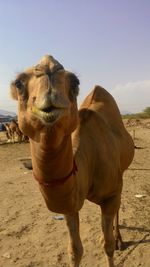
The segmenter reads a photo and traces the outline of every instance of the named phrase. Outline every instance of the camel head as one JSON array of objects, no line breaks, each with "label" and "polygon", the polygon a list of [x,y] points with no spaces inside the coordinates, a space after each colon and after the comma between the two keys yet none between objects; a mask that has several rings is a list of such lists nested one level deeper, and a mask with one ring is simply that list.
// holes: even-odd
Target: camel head
[{"label": "camel head", "polygon": [[38,65],[30,68],[18,75],[16,79],[11,84],[11,94],[14,99],[18,101],[18,120],[21,131],[32,139],[39,139],[39,135],[44,132],[46,133],[52,131],[52,129],[58,130],[65,135],[71,134],[72,131],[76,128],[78,119],[77,101],[76,100],[78,94],[79,88],[79,81],[77,77],[72,73],[66,71],[62,65],[51,56],[47,55],[41,59]]}]

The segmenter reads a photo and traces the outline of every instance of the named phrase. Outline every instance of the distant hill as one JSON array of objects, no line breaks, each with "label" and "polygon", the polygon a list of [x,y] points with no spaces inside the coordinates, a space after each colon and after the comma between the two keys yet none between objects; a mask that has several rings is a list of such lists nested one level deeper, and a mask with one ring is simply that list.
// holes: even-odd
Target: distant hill
[{"label": "distant hill", "polygon": [[12,112],[0,109],[0,122],[4,122],[11,121],[13,119],[17,119],[17,114],[14,112]]},{"label": "distant hill", "polygon": [[8,116],[15,117],[16,115],[16,113],[14,112],[12,112],[0,109],[0,117],[3,116]]}]

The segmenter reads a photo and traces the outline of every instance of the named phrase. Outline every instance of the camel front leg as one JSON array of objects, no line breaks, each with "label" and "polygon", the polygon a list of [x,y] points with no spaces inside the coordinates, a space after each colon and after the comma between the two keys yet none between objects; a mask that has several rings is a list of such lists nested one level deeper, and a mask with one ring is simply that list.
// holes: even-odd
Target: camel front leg
[{"label": "camel front leg", "polygon": [[67,224],[67,225],[69,232],[69,237],[68,252],[70,260],[70,266],[73,267],[79,267],[80,262],[83,254],[83,248],[80,237],[79,228],[79,214],[77,211],[77,213],[66,215],[65,216]]}]

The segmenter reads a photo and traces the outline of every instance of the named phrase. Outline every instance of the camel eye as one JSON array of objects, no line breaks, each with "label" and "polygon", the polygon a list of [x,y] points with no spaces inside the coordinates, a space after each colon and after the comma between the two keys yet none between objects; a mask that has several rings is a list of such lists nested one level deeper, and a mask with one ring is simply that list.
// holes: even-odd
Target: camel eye
[{"label": "camel eye", "polygon": [[23,81],[17,80],[15,81],[15,85],[18,89],[22,89],[22,84],[23,86],[22,82]]}]

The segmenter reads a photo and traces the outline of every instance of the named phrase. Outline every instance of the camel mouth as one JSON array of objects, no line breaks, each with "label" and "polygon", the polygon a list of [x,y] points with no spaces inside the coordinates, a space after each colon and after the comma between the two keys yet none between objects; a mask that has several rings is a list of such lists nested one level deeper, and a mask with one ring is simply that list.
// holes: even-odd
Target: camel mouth
[{"label": "camel mouth", "polygon": [[58,117],[60,112],[59,112],[61,108],[60,108],[53,106],[42,108],[38,108],[34,106],[32,109],[32,113],[35,114],[35,115],[43,120],[48,123],[52,123],[52,122],[56,121],[56,120]]},{"label": "camel mouth", "polygon": [[47,113],[53,112],[54,109],[57,109],[53,106],[49,106],[51,107],[44,108],[40,110],[44,112]]}]

